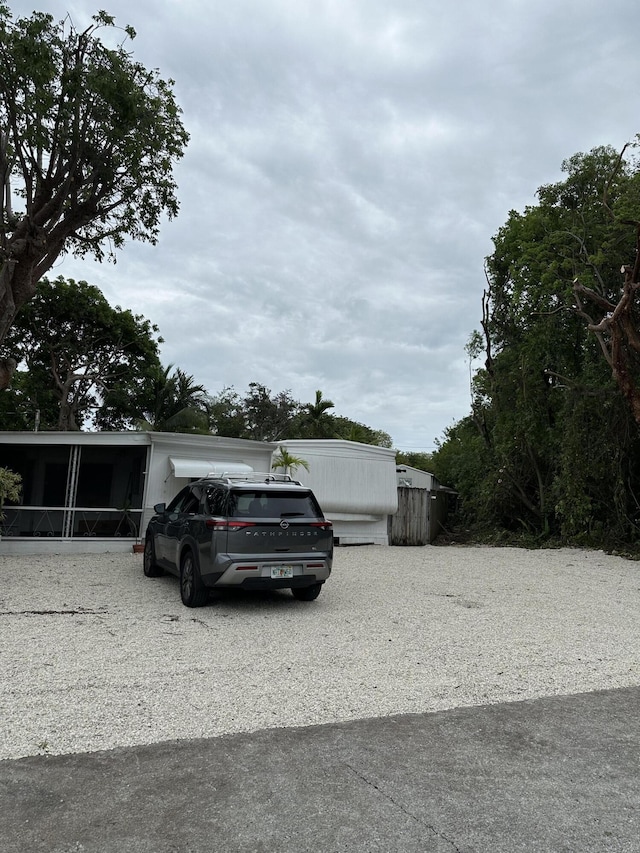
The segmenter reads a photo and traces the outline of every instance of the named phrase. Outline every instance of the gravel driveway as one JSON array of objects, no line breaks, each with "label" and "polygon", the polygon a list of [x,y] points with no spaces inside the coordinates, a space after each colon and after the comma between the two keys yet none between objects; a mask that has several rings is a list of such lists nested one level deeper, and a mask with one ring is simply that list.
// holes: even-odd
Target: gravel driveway
[{"label": "gravel driveway", "polygon": [[640,684],[640,564],[597,552],[568,549],[545,551],[466,547],[364,547],[336,549],[334,572],[316,603],[296,602],[288,592],[224,594],[200,610],[182,606],[176,578],[145,579],[140,554],[0,557],[0,758],[102,750],[114,747],[277,727],[300,726],[635,685]]}]

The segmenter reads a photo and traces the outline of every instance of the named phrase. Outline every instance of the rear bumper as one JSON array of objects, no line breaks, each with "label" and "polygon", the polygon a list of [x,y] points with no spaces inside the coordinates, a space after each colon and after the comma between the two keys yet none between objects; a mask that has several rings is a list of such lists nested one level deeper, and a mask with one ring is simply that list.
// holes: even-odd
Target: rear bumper
[{"label": "rear bumper", "polygon": [[245,578],[239,586],[243,589],[252,590],[268,590],[279,589],[300,588],[314,585],[317,583],[325,583],[321,580],[312,575],[304,575],[288,579],[276,579],[256,577],[254,578]]},{"label": "rear bumper", "polygon": [[[245,556],[241,559],[230,559],[226,568],[221,571],[218,565],[215,571],[208,572],[201,567],[201,576],[205,587],[232,587],[250,589],[272,589],[302,587],[324,582],[331,575],[331,560],[319,559],[317,555],[301,558],[297,555],[293,560],[284,556],[267,561],[263,559],[253,560]],[[272,578],[271,573],[272,567],[288,566],[292,568],[292,576],[287,578]]]}]

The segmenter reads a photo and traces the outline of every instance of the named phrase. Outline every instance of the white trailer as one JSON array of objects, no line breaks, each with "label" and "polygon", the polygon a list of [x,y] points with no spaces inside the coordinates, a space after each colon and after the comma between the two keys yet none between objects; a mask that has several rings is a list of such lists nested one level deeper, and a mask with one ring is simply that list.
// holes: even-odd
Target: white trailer
[{"label": "white trailer", "polygon": [[295,473],[295,478],[312,488],[318,499],[327,518],[333,522],[335,542],[340,545],[373,544],[388,545],[388,517],[397,511],[397,489],[395,450],[343,440],[286,440],[278,443],[292,455],[305,460],[310,468],[308,472],[301,466]]},{"label": "white trailer", "polygon": [[133,544],[140,543],[156,503],[169,501],[190,480],[215,472],[269,471],[275,444],[215,436],[129,431],[125,432],[0,432],[0,464],[22,475],[23,493],[20,505],[5,507],[5,517],[1,529],[0,554],[74,553],[131,550]]}]

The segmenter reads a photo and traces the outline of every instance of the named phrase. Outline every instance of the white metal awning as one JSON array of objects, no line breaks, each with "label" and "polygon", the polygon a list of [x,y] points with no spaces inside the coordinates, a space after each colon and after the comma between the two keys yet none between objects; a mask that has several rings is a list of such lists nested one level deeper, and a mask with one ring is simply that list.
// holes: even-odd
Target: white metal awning
[{"label": "white metal awning", "polygon": [[169,462],[171,467],[171,471],[176,478],[196,478],[205,477],[210,474],[222,475],[228,473],[238,474],[251,473],[254,469],[245,463],[234,461],[206,460],[198,459],[169,457]]}]

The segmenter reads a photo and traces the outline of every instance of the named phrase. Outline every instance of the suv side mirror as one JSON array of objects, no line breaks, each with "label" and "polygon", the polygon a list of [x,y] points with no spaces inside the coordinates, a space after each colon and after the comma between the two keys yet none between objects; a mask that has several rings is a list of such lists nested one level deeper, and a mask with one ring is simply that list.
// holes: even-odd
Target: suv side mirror
[{"label": "suv side mirror", "polygon": [[155,504],[153,508],[155,513],[158,514],[162,514],[164,513],[166,508],[166,504],[163,502],[161,503]]}]

